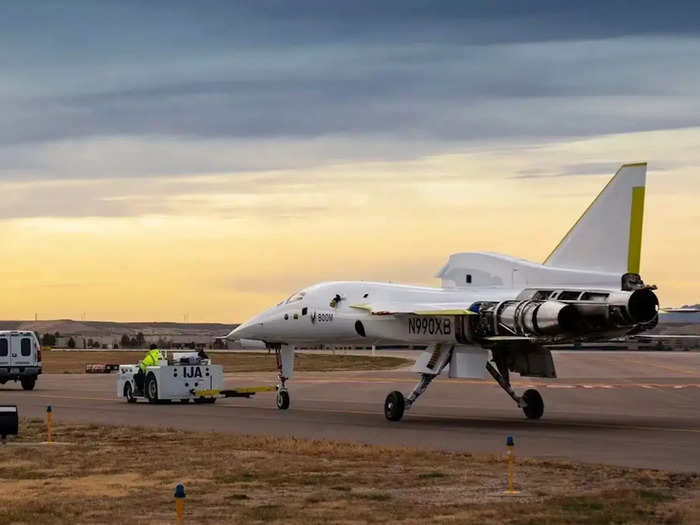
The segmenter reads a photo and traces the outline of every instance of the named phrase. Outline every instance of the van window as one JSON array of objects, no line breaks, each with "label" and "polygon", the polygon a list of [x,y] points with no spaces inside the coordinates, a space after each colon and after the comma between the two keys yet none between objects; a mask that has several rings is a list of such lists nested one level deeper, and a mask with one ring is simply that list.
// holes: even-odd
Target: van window
[{"label": "van window", "polygon": [[0,357],[4,357],[8,355],[8,340],[4,338],[3,338],[1,339],[0,340]]},{"label": "van window", "polygon": [[31,340],[28,338],[22,338],[21,343],[21,355],[24,356],[30,356],[31,354]]}]

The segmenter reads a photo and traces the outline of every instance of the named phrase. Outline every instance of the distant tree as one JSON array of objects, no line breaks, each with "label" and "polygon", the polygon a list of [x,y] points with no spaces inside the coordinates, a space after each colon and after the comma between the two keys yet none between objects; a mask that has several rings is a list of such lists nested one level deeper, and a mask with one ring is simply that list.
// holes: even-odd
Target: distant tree
[{"label": "distant tree", "polygon": [[76,347],[76,343],[72,336],[70,337],[67,343],[67,345],[70,349],[74,349]]},{"label": "distant tree", "polygon": [[120,343],[121,347],[128,348],[130,345],[130,340],[127,334],[123,334],[120,340]]},{"label": "distant tree", "polygon": [[[113,343],[112,348],[115,349],[119,349],[120,347],[121,346],[117,343]],[[105,346],[106,348],[106,345]]]},{"label": "distant tree", "polygon": [[54,334],[54,335],[57,340],[60,336],[60,334],[57,330]]},{"label": "distant tree", "polygon": [[101,348],[101,345],[99,341],[95,340],[94,340],[92,344],[92,348],[96,348],[97,349]]},{"label": "distant tree", "polygon": [[135,347],[142,348],[145,346],[145,337],[143,333],[142,332],[138,332],[135,342]]},{"label": "distant tree", "polygon": [[56,342],[56,336],[53,334],[47,333],[42,336],[41,341],[42,346],[55,346]]}]

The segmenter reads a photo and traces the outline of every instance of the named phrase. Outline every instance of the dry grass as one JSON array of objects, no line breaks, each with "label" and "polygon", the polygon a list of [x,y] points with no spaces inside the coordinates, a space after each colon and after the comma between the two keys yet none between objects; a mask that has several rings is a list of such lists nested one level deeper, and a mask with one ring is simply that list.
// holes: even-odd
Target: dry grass
[{"label": "dry grass", "polygon": [[[694,475],[549,461],[519,460],[515,474],[519,496],[504,496],[506,464],[503,456],[458,454],[300,439],[148,429],[132,429],[95,425],[60,425],[54,430],[58,440],[74,443],[69,446],[5,446],[0,453],[0,524],[11,523],[174,523],[173,491],[176,483],[184,483],[187,493],[185,508],[187,523],[244,523],[267,522],[294,523],[437,522],[518,524],[565,523],[697,523],[700,518],[700,480]],[[42,422],[22,421],[21,440],[29,442],[45,439]]]},{"label": "dry grass", "polygon": [[[86,364],[113,363],[125,364],[138,362],[145,355],[144,351],[135,352],[125,351],[47,351],[42,353],[43,373],[84,373]],[[396,357],[375,357],[367,356],[319,354],[313,355],[299,353],[295,358],[295,369],[299,371],[362,370],[392,369],[410,365],[412,361]],[[269,355],[265,353],[244,352],[210,354],[213,363],[222,364],[225,372],[241,372],[276,371],[274,355]]]}]

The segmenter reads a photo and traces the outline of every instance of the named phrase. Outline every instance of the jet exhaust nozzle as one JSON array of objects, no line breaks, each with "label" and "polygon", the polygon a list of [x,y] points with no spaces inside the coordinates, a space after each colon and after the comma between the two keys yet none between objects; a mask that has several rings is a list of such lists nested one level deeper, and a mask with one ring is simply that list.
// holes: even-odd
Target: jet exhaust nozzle
[{"label": "jet exhaust nozzle", "polygon": [[472,331],[478,336],[507,335],[554,335],[573,330],[579,318],[579,314],[573,305],[557,301],[522,301],[515,300],[499,303],[481,304],[479,319],[475,320],[476,325],[472,327]]},{"label": "jet exhaust nozzle", "polygon": [[539,305],[532,317],[535,330],[535,333],[548,334],[573,331],[579,318],[579,314],[573,305],[555,301],[547,301]]},{"label": "jet exhaust nozzle", "polygon": [[646,288],[633,291],[629,298],[627,308],[628,314],[635,323],[646,323],[651,321],[658,315],[659,303],[657,296],[651,289]]}]

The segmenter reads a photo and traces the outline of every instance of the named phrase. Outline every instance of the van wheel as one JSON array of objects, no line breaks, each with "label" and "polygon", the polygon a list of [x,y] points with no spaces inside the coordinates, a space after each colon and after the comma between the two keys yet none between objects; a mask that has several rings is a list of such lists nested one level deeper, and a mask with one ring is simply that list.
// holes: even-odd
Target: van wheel
[{"label": "van wheel", "polygon": [[135,396],[134,395],[133,388],[130,382],[127,382],[124,387],[124,396],[126,399],[128,403],[134,403],[137,401]]},{"label": "van wheel", "polygon": [[158,391],[157,380],[153,374],[149,374],[146,379],[145,386],[145,393],[147,398],[150,403],[158,403]]},{"label": "van wheel", "polygon": [[22,377],[20,381],[21,381],[22,388],[25,390],[33,390],[36,382],[36,376],[28,376],[26,377]]}]

